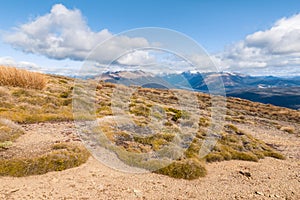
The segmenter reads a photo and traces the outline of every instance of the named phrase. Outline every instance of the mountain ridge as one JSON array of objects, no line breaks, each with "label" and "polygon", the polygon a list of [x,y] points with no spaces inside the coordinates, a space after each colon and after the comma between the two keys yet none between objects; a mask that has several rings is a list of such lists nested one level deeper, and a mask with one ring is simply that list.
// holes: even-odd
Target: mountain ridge
[{"label": "mountain ridge", "polygon": [[[142,87],[159,88],[173,88],[197,91],[202,92],[209,93],[209,86],[215,84],[219,84],[221,79],[223,85],[219,87],[224,87],[225,93],[228,96],[241,98],[263,103],[268,103],[293,109],[300,109],[300,105],[296,102],[300,102],[300,77],[297,76],[293,77],[260,76],[251,76],[238,73],[224,72],[217,73],[213,72],[204,73],[187,71],[179,74],[174,73],[168,74],[158,74],[160,75],[149,74],[141,70],[137,70],[126,73],[124,71],[110,72],[106,72],[101,75],[100,79],[107,82],[124,84],[125,85],[142,85]],[[143,84],[144,80],[147,84]],[[152,82],[152,84],[148,83]]]}]

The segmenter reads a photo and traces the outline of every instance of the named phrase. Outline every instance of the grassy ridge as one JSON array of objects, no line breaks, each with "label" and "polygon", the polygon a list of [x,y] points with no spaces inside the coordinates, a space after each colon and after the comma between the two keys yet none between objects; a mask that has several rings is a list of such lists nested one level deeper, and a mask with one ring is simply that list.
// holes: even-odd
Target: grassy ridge
[{"label": "grassy ridge", "polygon": [[[254,138],[248,133],[244,133],[230,123],[241,123],[251,125],[261,125],[267,127],[274,126],[280,131],[299,135],[298,127],[300,120],[300,112],[288,109],[232,98],[227,99],[226,125],[223,130],[217,133],[218,143],[206,157],[200,159],[199,154],[200,147],[208,136],[207,131],[211,123],[210,119],[212,106],[210,96],[206,94],[196,93],[201,115],[199,119],[178,107],[178,99],[172,90],[159,90],[155,89],[126,87],[104,82],[96,83],[95,87],[95,114],[97,118],[104,118],[110,115],[118,116],[128,102],[128,107],[125,111],[135,124],[132,130],[126,126],[120,127],[110,123],[102,126],[101,130],[113,145],[112,150],[116,152],[121,160],[130,165],[153,169],[153,165],[162,164],[155,162],[142,160],[142,156],[135,156],[135,154],[141,154],[161,150],[172,143],[176,135],[182,134],[181,127],[197,127],[198,131],[195,137],[183,155],[168,166],[155,170],[156,173],[164,174],[175,178],[194,179],[206,175],[205,162],[211,162],[235,159],[240,160],[257,161],[267,156],[283,159],[282,155],[261,141]],[[72,104],[73,88],[74,79],[58,76],[41,75],[44,81],[43,87],[30,87],[25,84],[16,85],[14,81],[0,86],[0,116],[19,123],[29,123],[49,121],[58,121],[73,120]],[[60,149],[53,147],[49,154],[27,160],[17,159],[12,159],[10,164],[5,160],[0,162],[0,172],[7,175],[20,176],[16,171],[15,166],[24,174],[40,174],[46,172],[45,166],[49,166],[49,170],[62,170],[72,166],[76,166],[86,161],[86,152],[72,147],[67,147]],[[140,131],[148,131],[144,128],[152,124],[154,129],[163,121],[164,128],[147,137],[136,135]],[[84,90],[78,90],[84,106],[86,101],[91,94]],[[2,139],[2,147],[6,148],[12,143],[13,139]],[[190,93],[186,91],[177,91],[188,99]],[[20,74],[40,75],[20,70]],[[23,164],[28,162],[33,164],[26,168]],[[77,163],[74,158],[79,156],[81,161]],[[65,161],[58,159],[58,157],[66,157]],[[37,79],[24,79],[30,82]],[[183,137],[190,138],[184,135],[189,132],[183,132]],[[118,95],[114,90],[119,87]],[[83,119],[88,119],[88,116],[82,116]],[[285,126],[288,122],[292,127]],[[86,105],[88,110],[90,106]]]}]

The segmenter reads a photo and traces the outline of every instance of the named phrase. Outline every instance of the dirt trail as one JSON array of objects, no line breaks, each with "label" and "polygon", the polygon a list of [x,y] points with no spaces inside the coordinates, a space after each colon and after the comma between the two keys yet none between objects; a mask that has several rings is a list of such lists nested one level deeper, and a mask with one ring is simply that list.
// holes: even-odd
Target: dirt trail
[{"label": "dirt trail", "polygon": [[[62,199],[174,199],[292,199],[296,200],[300,199],[300,178],[299,137],[285,134],[277,133],[273,130],[250,130],[255,132],[255,136],[261,134],[261,139],[265,139],[269,142],[284,148],[283,153],[287,155],[287,160],[279,160],[271,158],[267,158],[263,159],[258,162],[234,161],[229,161],[207,164],[208,175],[206,177],[191,181],[173,179],[166,176],[151,173],[141,174],[132,174],[119,172],[105,166],[92,157],[84,164],[79,167],[59,172],[53,172],[42,175],[18,178],[8,177],[0,177],[0,200],[13,199],[53,199],[57,200]],[[24,129],[28,132],[23,136],[16,142],[23,143],[23,147],[28,152],[35,149],[35,144],[59,141],[77,141],[74,126],[71,122],[63,122],[59,123],[42,123],[38,124],[24,125]],[[246,129],[248,127],[240,127]]]}]

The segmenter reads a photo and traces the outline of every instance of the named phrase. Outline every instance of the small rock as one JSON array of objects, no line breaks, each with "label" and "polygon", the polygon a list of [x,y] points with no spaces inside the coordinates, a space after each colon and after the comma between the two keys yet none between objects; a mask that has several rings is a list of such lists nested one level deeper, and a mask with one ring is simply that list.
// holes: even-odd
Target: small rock
[{"label": "small rock", "polygon": [[102,191],[104,191],[105,190],[104,185],[101,184],[97,186],[97,190]]},{"label": "small rock", "polygon": [[53,178],[52,181],[52,182],[57,183],[58,181],[58,179],[57,178]]},{"label": "small rock", "polygon": [[10,193],[14,193],[20,190],[21,189],[16,188],[18,189],[11,190]]},{"label": "small rock", "polygon": [[251,177],[251,173],[249,172],[247,172],[239,171],[239,173],[249,178]]},{"label": "small rock", "polygon": [[139,190],[134,189],[133,191],[137,197],[141,197],[142,196],[142,192]]},{"label": "small rock", "polygon": [[263,196],[264,194],[262,192],[256,191],[255,190],[255,194]]},{"label": "small rock", "polygon": [[280,198],[280,196],[275,194],[274,197],[279,198]]}]

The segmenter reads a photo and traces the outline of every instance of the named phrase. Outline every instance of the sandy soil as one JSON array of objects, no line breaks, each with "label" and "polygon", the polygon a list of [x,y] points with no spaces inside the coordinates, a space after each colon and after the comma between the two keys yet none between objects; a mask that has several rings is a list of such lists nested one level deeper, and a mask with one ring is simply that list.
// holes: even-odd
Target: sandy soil
[{"label": "sandy soil", "polygon": [[[0,199],[72,199],[292,199],[296,200],[300,199],[300,159],[299,154],[300,142],[300,138],[294,135],[288,134],[283,134],[271,129],[258,129],[254,126],[252,131],[246,126],[239,127],[250,132],[254,131],[254,135],[268,143],[273,145],[280,150],[287,156],[287,160],[279,160],[271,158],[266,158],[257,162],[235,161],[229,161],[207,164],[208,174],[206,177],[191,181],[174,179],[161,175],[149,173],[143,174],[133,174],[120,172],[105,166],[92,157],[84,164],[79,167],[59,172],[53,172],[42,175],[18,178],[8,177],[0,177]],[[28,133],[19,138],[17,142],[24,145],[30,145],[34,149],[35,145],[39,146],[38,143],[50,141],[78,141],[72,123],[64,122],[62,123],[44,123],[28,125],[23,126]]]}]

